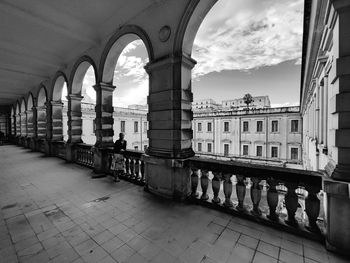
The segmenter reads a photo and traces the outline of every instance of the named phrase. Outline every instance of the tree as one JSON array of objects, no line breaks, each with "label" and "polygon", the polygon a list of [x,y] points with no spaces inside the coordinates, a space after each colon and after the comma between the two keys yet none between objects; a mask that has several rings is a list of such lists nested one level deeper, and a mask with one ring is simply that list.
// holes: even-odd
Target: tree
[{"label": "tree", "polygon": [[247,109],[249,109],[249,103],[250,105],[253,101],[254,102],[253,98],[251,94],[248,93],[244,95],[243,99],[245,104],[247,104]]}]

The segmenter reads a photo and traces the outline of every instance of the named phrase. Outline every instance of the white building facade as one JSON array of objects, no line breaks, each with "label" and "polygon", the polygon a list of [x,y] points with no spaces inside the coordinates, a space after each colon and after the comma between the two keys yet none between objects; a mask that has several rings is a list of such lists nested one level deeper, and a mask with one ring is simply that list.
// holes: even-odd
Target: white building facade
[{"label": "white building facade", "polygon": [[235,111],[224,111],[198,112],[194,113],[193,128],[194,132],[193,141],[193,147],[196,153],[201,154],[215,155],[231,157],[243,157],[247,159],[257,159],[275,161],[282,161],[285,163],[300,165],[302,160],[302,124],[299,107],[286,107],[282,108],[272,108]]}]

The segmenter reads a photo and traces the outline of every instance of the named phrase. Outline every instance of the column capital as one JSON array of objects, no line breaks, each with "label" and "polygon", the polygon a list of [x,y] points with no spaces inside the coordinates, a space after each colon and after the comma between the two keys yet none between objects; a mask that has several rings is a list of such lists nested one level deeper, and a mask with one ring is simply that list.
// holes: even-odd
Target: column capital
[{"label": "column capital", "polygon": [[80,101],[84,98],[84,97],[79,94],[68,94],[67,97],[69,100]]},{"label": "column capital", "polygon": [[51,106],[62,106],[65,104],[60,100],[56,100],[58,101],[51,101],[49,102]]},{"label": "column capital", "polygon": [[97,84],[92,87],[96,90],[94,91],[98,91],[101,90],[106,91],[113,92],[115,89],[117,87],[112,84],[108,83],[101,82]]},{"label": "column capital", "polygon": [[183,54],[169,54],[171,55],[164,56],[155,60],[151,61],[144,67],[147,73],[149,73],[156,69],[161,68],[170,64],[174,64],[181,63],[188,68],[191,69],[195,66],[197,62],[192,58],[187,55]]}]

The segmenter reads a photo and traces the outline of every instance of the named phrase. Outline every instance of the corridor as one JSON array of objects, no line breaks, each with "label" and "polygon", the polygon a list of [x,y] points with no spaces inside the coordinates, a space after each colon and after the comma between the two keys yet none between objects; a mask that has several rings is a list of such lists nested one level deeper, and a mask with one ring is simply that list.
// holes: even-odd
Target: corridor
[{"label": "corridor", "polygon": [[301,262],[309,263],[320,262],[348,262],[326,251],[323,245],[260,225],[199,206],[182,204],[161,199],[145,192],[142,187],[123,181],[115,185],[109,177],[97,179],[91,179],[92,170],[74,164],[70,164],[61,159],[48,157],[17,146],[0,146],[0,263],[21,262],[73,262],[77,263],[84,262],[187,262],[191,263],[202,262]]}]

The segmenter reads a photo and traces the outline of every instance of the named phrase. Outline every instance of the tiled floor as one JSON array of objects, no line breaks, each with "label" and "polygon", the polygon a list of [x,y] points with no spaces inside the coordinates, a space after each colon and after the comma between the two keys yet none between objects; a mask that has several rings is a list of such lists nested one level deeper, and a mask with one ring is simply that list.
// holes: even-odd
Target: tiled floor
[{"label": "tiled floor", "polygon": [[111,178],[92,179],[90,170],[74,164],[67,164],[61,159],[44,157],[39,153],[32,153],[22,148],[14,146],[0,146],[0,262],[6,263],[15,262],[31,262],[35,263],[48,262],[97,262],[101,263],[114,262],[158,262],[162,263],[181,262],[195,263],[200,262],[283,262],[348,262],[326,251],[323,245],[247,221],[194,205],[188,205],[162,200],[144,192],[142,188],[123,181],[117,184],[112,183]]}]

